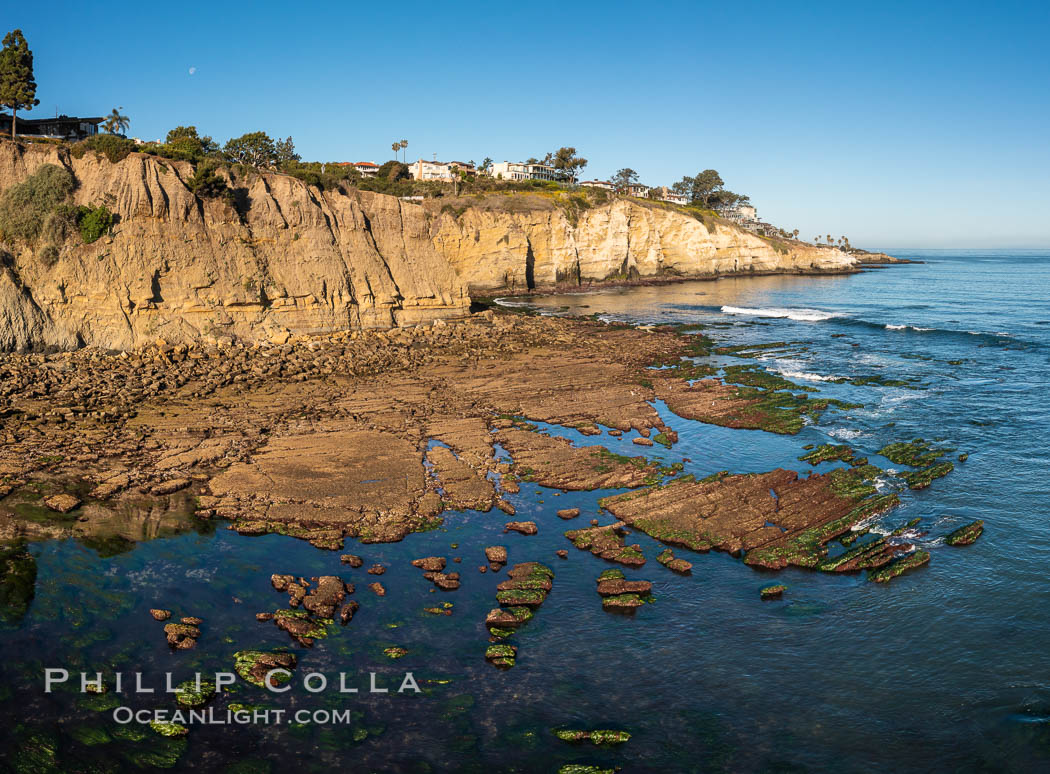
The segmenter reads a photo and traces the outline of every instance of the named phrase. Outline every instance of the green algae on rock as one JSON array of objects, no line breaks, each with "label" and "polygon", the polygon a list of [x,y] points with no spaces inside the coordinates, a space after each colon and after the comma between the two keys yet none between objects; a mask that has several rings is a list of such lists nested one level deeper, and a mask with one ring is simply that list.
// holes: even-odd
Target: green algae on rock
[{"label": "green algae on rock", "polygon": [[587,550],[600,558],[630,566],[642,566],[646,561],[638,544],[627,546],[624,539],[627,532],[622,521],[614,524],[567,531],[565,535],[579,550]]},{"label": "green algae on rock", "polygon": [[787,589],[787,585],[774,585],[763,587],[760,591],[760,596],[764,601],[781,597]]},{"label": "green algae on rock", "polygon": [[918,471],[904,473],[902,477],[908,485],[910,489],[917,490],[927,488],[933,480],[944,477],[954,470],[954,464],[948,460],[922,469]]},{"label": "green algae on rock", "polygon": [[409,653],[406,649],[396,646],[384,648],[383,653],[388,659],[396,660],[402,658]]},{"label": "green algae on rock", "polygon": [[724,380],[728,382],[772,391],[795,390],[806,392],[817,392],[815,387],[799,385],[777,374],[768,371],[759,365],[743,365],[728,366],[723,369]]},{"label": "green algae on rock", "polygon": [[306,647],[311,647],[315,639],[322,639],[328,636],[327,626],[333,623],[333,619],[323,619],[314,617],[304,610],[283,609],[274,612],[272,619],[275,625],[282,630],[288,633],[291,638]]},{"label": "green algae on rock", "polygon": [[[518,563],[508,571],[509,580],[501,582],[497,588],[497,600],[504,607],[491,610],[486,618],[486,625],[492,640],[504,640],[516,633],[519,626],[530,620],[535,615],[531,608],[538,607],[542,604],[552,587],[554,572],[547,566],[537,562]],[[489,658],[487,652],[486,657],[490,662],[502,667],[512,667],[515,662],[514,656],[501,655],[495,658]],[[513,648],[516,654],[516,647],[506,644],[506,648]],[[489,652],[497,653],[490,648]]]},{"label": "green algae on rock", "polygon": [[176,687],[176,699],[178,703],[188,707],[195,707],[202,706],[215,697],[217,688],[213,682],[203,680],[198,684],[196,680],[187,680]]},{"label": "green algae on rock", "polygon": [[744,557],[747,564],[776,570],[791,565],[813,568],[827,555],[826,543],[866,519],[895,507],[900,501],[895,494],[878,496],[869,479],[880,470],[866,465],[802,478],[796,472],[780,469],[768,473],[718,476],[701,482],[687,476],[662,486],[603,498],[599,504],[617,518],[663,542],[705,552],[713,548]]},{"label": "green algae on rock", "polygon": [[669,547],[663,550],[656,558],[657,562],[675,572],[683,574],[690,574],[693,565],[688,561],[675,557],[672,549]]},{"label": "green algae on rock", "polygon": [[901,464],[913,467],[923,467],[930,466],[946,454],[955,450],[947,447],[935,448],[921,438],[917,438],[912,441],[891,443],[880,449],[878,454],[887,458],[896,464]]},{"label": "green algae on rock", "polygon": [[848,462],[852,460],[854,455],[852,451],[848,445],[841,445],[823,444],[804,455],[800,456],[799,460],[815,465],[825,462],[832,461],[841,461]]},{"label": "green algae on rock", "polygon": [[604,610],[615,612],[633,612],[633,610],[646,604],[647,600],[640,595],[635,593],[626,593],[613,596],[607,596],[602,598],[602,606]]},{"label": "green algae on rock", "polygon": [[35,586],[37,574],[36,560],[30,553],[24,540],[17,540],[0,544],[0,623],[10,625],[19,623],[24,617],[35,595]]},{"label": "green algae on rock", "polygon": [[151,729],[161,736],[168,737],[179,737],[187,735],[190,730],[185,726],[177,723],[154,721],[150,723]]},{"label": "green algae on rock", "polygon": [[258,687],[265,687],[265,681],[267,674],[273,670],[282,670],[271,676],[271,685],[277,687],[287,682],[291,679],[288,673],[296,667],[297,659],[294,654],[278,651],[272,651],[245,650],[234,653],[235,670],[241,678]]},{"label": "green algae on rock", "polygon": [[585,764],[565,764],[558,769],[558,774],[616,774],[617,769],[613,768],[605,768],[600,766]]},{"label": "green algae on rock", "polygon": [[587,731],[575,729],[552,729],[552,733],[560,740],[568,742],[589,742],[595,745],[618,745],[627,742],[631,737],[630,733],[622,730],[602,729]]},{"label": "green algae on rock", "polygon": [[917,550],[912,553],[876,570],[869,571],[868,580],[877,583],[885,583],[901,575],[906,572],[926,564],[930,561],[930,555],[928,551],[922,550]]},{"label": "green algae on rock", "polygon": [[485,658],[496,666],[503,667],[510,667],[514,666],[517,652],[517,647],[509,644],[493,644],[486,649]]},{"label": "green algae on rock", "polygon": [[983,520],[977,520],[954,531],[945,537],[945,544],[952,546],[965,546],[973,544],[981,535],[984,529],[984,524]]}]

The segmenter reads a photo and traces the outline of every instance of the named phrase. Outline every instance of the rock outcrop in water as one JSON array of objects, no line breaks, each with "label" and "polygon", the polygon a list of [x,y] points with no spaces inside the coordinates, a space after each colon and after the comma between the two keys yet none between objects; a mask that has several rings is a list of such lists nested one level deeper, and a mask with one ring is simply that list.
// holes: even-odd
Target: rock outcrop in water
[{"label": "rock outcrop in water", "polygon": [[389,328],[463,316],[469,309],[468,291],[489,293],[630,280],[663,280],[741,273],[852,272],[856,259],[835,249],[762,239],[715,218],[640,200],[617,199],[583,209],[541,194],[493,196],[427,202],[425,207],[380,194],[354,190],[322,191],[286,175],[251,172],[231,178],[235,197],[198,199],[185,184],[194,171],[189,164],[133,153],[115,164],[90,151],[78,159],[60,145],[1,142],[0,147],[0,193],[23,180],[47,163],[68,169],[77,180],[73,203],[94,207],[105,204],[116,216],[113,231],[90,245],[69,238],[45,259],[39,244],[8,245],[0,269],[0,349],[100,347],[121,350],[161,340],[176,344],[195,340],[286,341],[290,336],[364,328]]}]

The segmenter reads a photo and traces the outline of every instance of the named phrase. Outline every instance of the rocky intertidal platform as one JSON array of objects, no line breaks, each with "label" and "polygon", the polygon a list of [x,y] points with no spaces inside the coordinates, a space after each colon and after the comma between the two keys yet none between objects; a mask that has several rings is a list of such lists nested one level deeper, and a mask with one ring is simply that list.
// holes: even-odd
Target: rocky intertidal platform
[{"label": "rocky intertidal platform", "polygon": [[[666,326],[640,328],[591,320],[486,313],[461,320],[386,331],[359,330],[246,345],[223,337],[195,346],[158,341],[137,350],[10,354],[0,360],[0,541],[77,537],[94,540],[102,551],[159,533],[156,517],[181,512],[180,530],[210,519],[246,535],[280,534],[339,551],[348,537],[363,543],[395,541],[439,526],[462,509],[515,513],[511,498],[526,482],[564,491],[630,489],[601,502],[619,523],[573,530],[568,536],[578,548],[626,565],[642,564],[642,553],[623,539],[629,526],[673,546],[730,552],[754,566],[777,569],[790,565],[833,571],[880,569],[905,558],[913,547],[900,537],[854,545],[864,533],[861,525],[897,505],[897,496],[876,494],[869,480],[880,471],[842,445],[817,446],[802,460],[815,464],[844,461],[852,467],[806,478],[790,471],[675,479],[684,464],[662,461],[678,439],[670,415],[726,426],[790,434],[837,403],[754,366],[714,367],[707,356],[749,357],[792,348],[796,342],[723,347],[694,328]],[[891,462],[916,468],[901,475],[916,489],[952,469],[944,449],[919,439],[880,450]],[[324,621],[351,620],[357,604],[345,601],[322,615],[290,600],[288,607],[265,615],[299,641],[314,639]],[[13,548],[5,560],[14,598],[25,600],[33,558]],[[139,508],[154,519],[135,533],[96,534],[126,508]],[[423,567],[436,589],[452,590],[461,582],[457,573]],[[174,648],[192,647],[189,624],[169,621]],[[524,534],[551,528],[531,518],[505,523]],[[660,564],[685,573],[692,563],[664,553]],[[848,552],[829,556],[828,543],[838,536]],[[362,558],[345,553],[343,563],[360,568]],[[576,519],[579,508],[564,508],[557,516]],[[489,557],[485,572],[500,570],[502,562]],[[558,436],[557,426],[573,431],[572,440]],[[384,584],[373,582],[368,589],[385,596]],[[636,436],[656,446],[629,445]]]},{"label": "rocky intertidal platform", "polygon": [[780,469],[762,474],[718,475],[699,481],[688,475],[664,485],[602,499],[601,506],[625,523],[661,541],[699,551],[716,549],[743,556],[747,564],[776,570],[791,565],[814,568],[827,556],[827,543],[864,520],[897,506],[897,495],[878,495],[868,481],[878,470],[863,466],[802,478],[796,472]]}]

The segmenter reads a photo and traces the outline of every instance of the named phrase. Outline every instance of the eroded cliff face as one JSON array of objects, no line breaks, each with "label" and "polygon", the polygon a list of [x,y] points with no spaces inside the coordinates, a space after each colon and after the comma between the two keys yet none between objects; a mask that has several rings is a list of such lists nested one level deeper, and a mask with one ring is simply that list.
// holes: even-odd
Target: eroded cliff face
[{"label": "eroded cliff face", "polygon": [[461,210],[448,206],[436,211],[433,232],[435,248],[447,258],[471,292],[477,295],[633,279],[718,276],[732,274],[852,272],[857,259],[836,249],[816,247],[789,242],[772,243],[729,224],[710,219],[709,225],[678,209],[621,198],[574,214],[534,196],[529,203],[518,197],[505,197],[501,205],[497,199]]},{"label": "eroded cliff face", "polygon": [[183,183],[193,172],[189,164],[134,154],[115,164],[90,152],[78,160],[57,146],[0,143],[0,192],[23,180],[44,163],[70,168],[77,180],[74,203],[95,206],[105,203],[118,218],[111,234],[88,246],[70,239],[53,265],[39,259],[33,246],[0,246],[12,255],[0,270],[0,349],[91,346],[122,349],[162,339],[170,343],[229,338],[247,342],[284,341],[288,336],[357,328],[386,328],[466,315],[470,302],[464,286],[443,256],[434,250],[424,209],[387,196],[365,192],[322,192],[284,175],[254,174],[242,182],[241,205],[236,209],[224,200],[198,200]]},{"label": "eroded cliff face", "polygon": [[422,206],[366,191],[323,192],[285,175],[252,173],[234,181],[236,207],[225,199],[199,199],[183,183],[194,173],[191,165],[134,153],[115,164],[91,152],[78,159],[59,146],[0,142],[0,193],[47,163],[69,168],[77,180],[74,202],[94,207],[104,203],[117,217],[112,233],[87,246],[74,237],[62,245],[57,261],[42,260],[39,245],[0,245],[0,350],[89,346],[125,350],[161,339],[172,344],[200,341],[285,342],[289,337],[360,328],[387,328],[467,315],[471,292],[479,295],[648,278],[707,277],[737,273],[823,273],[855,270],[856,259],[837,250],[785,242],[771,243],[714,218],[704,222],[676,208],[623,199],[580,210],[567,209],[538,194],[433,200]]}]

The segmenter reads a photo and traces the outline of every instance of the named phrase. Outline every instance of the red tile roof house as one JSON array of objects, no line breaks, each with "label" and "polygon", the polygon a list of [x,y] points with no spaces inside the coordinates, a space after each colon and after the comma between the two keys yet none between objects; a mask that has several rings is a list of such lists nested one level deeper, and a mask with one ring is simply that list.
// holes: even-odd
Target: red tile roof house
[{"label": "red tile roof house", "polygon": [[338,166],[352,166],[359,171],[363,177],[373,177],[378,173],[379,165],[373,162],[361,161],[363,162],[339,162]]}]

